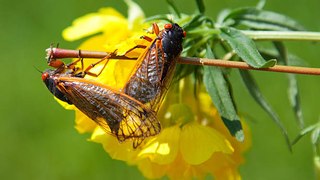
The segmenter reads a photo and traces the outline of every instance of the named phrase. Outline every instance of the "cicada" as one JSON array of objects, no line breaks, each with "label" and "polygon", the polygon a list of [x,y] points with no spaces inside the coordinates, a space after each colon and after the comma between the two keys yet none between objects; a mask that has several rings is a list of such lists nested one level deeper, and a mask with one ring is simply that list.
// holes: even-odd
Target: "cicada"
[{"label": "cicada", "polygon": [[[70,104],[74,104],[77,108],[94,121],[107,132],[116,136],[120,142],[130,139],[133,139],[133,147],[136,148],[142,143],[145,138],[158,134],[161,129],[160,123],[156,116],[157,112],[172,79],[177,60],[182,50],[182,43],[185,33],[181,27],[177,24],[172,23],[164,25],[164,29],[160,31],[157,24],[153,24],[153,32],[156,34],[156,38],[151,38],[147,36],[142,36],[142,39],[150,42],[149,46],[137,46],[130,49],[123,55],[117,55],[116,52],[107,53],[102,59],[88,67],[83,67],[83,58],[85,57],[80,50],[76,55],[80,59],[67,65],[57,58],[58,56],[53,49],[49,50],[48,61],[49,66],[57,68],[53,70],[49,69],[42,73],[42,79],[51,93],[57,98]],[[118,90],[106,85],[84,78],[88,75],[93,76],[97,76],[101,73],[95,74],[90,72],[91,68],[97,64],[105,61],[105,65],[111,59],[125,59],[127,54],[136,48],[142,48],[143,52],[139,57],[133,58],[137,62],[127,82],[123,88]],[[63,54],[65,55],[58,58],[65,58],[72,57],[76,54]],[[82,67],[76,67],[77,62],[81,62]]]}]

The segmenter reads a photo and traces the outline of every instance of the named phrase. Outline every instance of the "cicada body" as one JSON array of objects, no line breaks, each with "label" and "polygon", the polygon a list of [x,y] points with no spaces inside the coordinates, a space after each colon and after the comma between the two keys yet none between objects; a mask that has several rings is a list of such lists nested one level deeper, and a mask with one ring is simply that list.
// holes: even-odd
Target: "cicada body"
[{"label": "cicada body", "polygon": [[157,38],[152,41],[150,48],[149,46],[143,55],[144,56],[140,56],[140,63],[137,64],[135,70],[132,74],[128,82],[125,86],[123,90],[124,93],[134,98],[143,103],[149,103],[152,109],[157,111],[161,104],[162,100],[166,93],[168,89],[172,79],[176,65],[177,59],[179,57],[182,50],[182,41],[184,36],[185,38],[185,33],[181,27],[177,24],[166,24],[161,32],[157,32],[157,27],[155,23],[153,29],[156,29]]},{"label": "cicada body", "polygon": [[[160,123],[157,118],[156,114],[172,79],[177,60],[182,50],[182,41],[185,33],[179,25],[175,24],[166,24],[164,29],[159,32],[158,27],[155,23],[153,27],[157,36],[155,39],[144,37],[145,40],[150,41],[150,47],[138,46],[131,49],[127,53],[136,48],[144,48],[144,52],[140,56],[136,58],[137,62],[136,65],[124,87],[119,90],[114,89],[111,87],[85,78],[86,75],[99,76],[99,74],[90,73],[90,69],[99,63],[105,61],[104,68],[110,59],[125,59],[127,54],[119,56],[114,52],[106,54],[103,58],[89,67],[76,67],[76,63],[83,61],[82,53],[75,54],[76,52],[72,51],[73,54],[58,56],[59,58],[79,56],[79,60],[67,65],[55,58],[57,57],[53,49],[49,51],[48,62],[49,66],[56,68],[55,70],[47,70],[42,73],[42,79],[51,93],[59,99],[70,104],[74,104],[77,108],[94,121],[107,132],[116,136],[120,142],[129,139],[133,139],[133,147],[136,148],[142,143],[145,138],[158,134],[161,129]],[[86,57],[91,57],[87,54]]]},{"label": "cicada body", "polygon": [[91,81],[89,81],[83,78],[72,77],[68,74],[60,74],[53,70],[47,70],[42,74],[42,78],[50,91],[59,99],[74,105],[91,119],[94,121],[107,132],[116,136],[120,142],[121,142],[127,139],[133,139],[133,147],[135,148],[142,143],[145,138],[158,134],[160,132],[161,128],[159,121],[157,120],[155,111],[147,107],[140,102],[129,96],[107,86]]}]

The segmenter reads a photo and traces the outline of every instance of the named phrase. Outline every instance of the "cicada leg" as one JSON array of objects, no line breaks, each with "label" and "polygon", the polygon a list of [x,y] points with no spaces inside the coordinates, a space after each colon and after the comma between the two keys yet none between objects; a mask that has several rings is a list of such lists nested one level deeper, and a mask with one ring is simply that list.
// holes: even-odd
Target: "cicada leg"
[{"label": "cicada leg", "polygon": [[[62,61],[58,60],[52,60],[49,62],[59,62],[63,63],[63,67],[73,70],[74,74],[74,76],[83,78],[84,77],[87,75],[94,76],[92,77],[97,77],[102,73],[109,61],[110,56],[111,57],[115,57],[115,52],[111,53],[108,53],[108,55],[102,58],[96,62],[91,64],[87,67],[85,69],[84,64],[84,59],[81,54],[81,50],[78,50],[78,59],[70,63],[65,65]],[[105,61],[104,65],[103,66],[98,73],[94,73],[90,71],[93,68],[97,65],[103,62]],[[79,62],[81,63],[80,68],[77,68],[76,66]],[[79,73],[77,72],[82,71]]]},{"label": "cicada leg", "polygon": [[[84,75],[89,75],[95,77],[97,77],[102,73],[109,61],[109,59],[112,55],[111,54],[101,59],[94,63],[89,65],[84,71],[83,69],[83,75],[86,76]],[[106,62],[103,65],[103,66],[98,73],[95,73],[89,71],[97,65],[103,62],[104,61]],[[82,65],[82,70],[83,68],[83,59],[81,63]]]}]

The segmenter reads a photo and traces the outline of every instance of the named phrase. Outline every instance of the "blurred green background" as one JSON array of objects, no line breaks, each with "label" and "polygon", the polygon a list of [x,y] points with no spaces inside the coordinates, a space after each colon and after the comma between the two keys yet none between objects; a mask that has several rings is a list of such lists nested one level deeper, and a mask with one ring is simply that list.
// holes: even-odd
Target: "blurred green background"
[{"label": "blurred green background", "polygon": [[[15,1],[1,0],[0,10],[1,26],[0,42],[1,56],[1,71],[0,81],[1,85],[0,128],[0,179],[143,179],[143,177],[135,167],[129,167],[123,162],[112,160],[104,151],[100,145],[86,141],[88,135],[79,135],[74,128],[74,115],[72,111],[66,111],[55,101],[42,82],[39,73],[34,67],[43,70],[47,68],[44,51],[53,42],[59,42],[61,47],[68,48],[76,48],[80,42],[66,42],[61,37],[61,31],[70,24],[74,19],[87,13],[95,11],[104,6],[112,6],[126,15],[127,8],[123,1],[101,0],[59,0],[51,1],[47,0]],[[252,132],[253,144],[251,149],[246,154],[246,162],[240,169],[244,179],[264,180],[275,179],[315,179],[313,164],[313,152],[309,136],[305,137],[298,144],[294,146],[293,153],[289,152],[285,144],[284,139],[279,130],[272,121],[256,104],[250,97],[241,82],[237,71],[233,71],[231,79],[238,107],[241,113],[249,115],[254,118],[247,120]],[[298,129],[287,99],[287,83],[285,74],[254,72],[262,91],[279,115],[288,129],[291,138],[295,136]],[[273,0],[267,2],[265,9],[282,13],[296,19],[308,29],[314,31],[320,31],[320,4],[319,0],[285,0],[279,1]],[[302,106],[307,125],[315,122],[319,119],[318,103],[320,99],[319,90],[320,77],[297,75],[300,86]],[[307,61],[309,66],[320,67],[320,44],[307,42],[286,42],[290,50]],[[212,1],[206,0],[207,14],[214,18],[220,10],[228,7],[232,8],[242,6],[253,6],[258,2],[254,0],[241,1],[237,0]],[[137,0],[144,10],[147,16],[169,12],[164,0],[151,1],[145,0]],[[183,12],[191,13],[195,11],[195,4],[193,0],[176,0],[178,6]]]}]

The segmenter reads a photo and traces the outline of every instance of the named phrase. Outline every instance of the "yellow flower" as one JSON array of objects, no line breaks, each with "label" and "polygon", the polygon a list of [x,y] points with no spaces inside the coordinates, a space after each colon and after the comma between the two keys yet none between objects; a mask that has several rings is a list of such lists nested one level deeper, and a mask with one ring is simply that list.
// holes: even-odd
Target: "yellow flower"
[{"label": "yellow flower", "polygon": [[[114,159],[124,161],[131,165],[137,166],[144,176],[151,179],[166,176],[172,179],[183,179],[204,178],[209,173],[217,179],[241,179],[238,170],[238,166],[243,162],[242,153],[247,149],[250,144],[250,136],[247,129],[244,125],[246,140],[244,143],[237,142],[229,133],[219,116],[216,109],[213,105],[209,96],[205,91],[203,85],[198,86],[194,91],[195,83],[191,77],[186,77],[172,85],[158,113],[158,118],[161,122],[162,130],[159,135],[146,139],[137,149],[133,149],[130,140],[120,143],[116,137],[106,133],[91,120],[74,107],[67,106],[70,109],[74,109],[76,113],[76,129],[80,132],[92,132],[91,141],[97,142],[102,144],[106,152]],[[75,40],[89,36],[92,36],[80,46],[80,49],[93,50],[100,50],[114,52],[117,48],[117,53],[123,53],[137,44],[148,43],[137,38],[144,34],[142,30],[151,24],[142,24],[143,17],[143,13],[139,7],[131,1],[127,0],[129,7],[129,19],[124,18],[120,13],[111,8],[102,8],[98,12],[89,14],[74,21],[73,25],[67,28],[63,33],[64,38],[68,40]],[[110,60],[100,76],[96,77],[86,76],[86,78],[106,84],[116,89],[122,89],[136,62],[130,61]],[[98,73],[103,63],[96,67],[92,70]],[[85,67],[95,61],[85,60]],[[131,53],[142,54],[141,50],[138,49]]]},{"label": "yellow flower", "polygon": [[[117,50],[117,54],[121,55],[137,44],[144,44],[148,42],[139,39],[140,35],[146,32],[143,30],[149,28],[150,24],[143,24],[144,14],[137,4],[134,3],[130,0],[125,1],[129,7],[129,18],[127,19],[118,12],[112,8],[102,8],[97,12],[88,14],[75,20],[72,25],[64,30],[62,34],[65,39],[71,41],[80,39],[88,36],[92,36],[80,45],[79,49],[88,50],[93,50],[111,52]],[[127,80],[136,62],[134,61],[126,61],[110,60],[99,77],[86,76],[85,78],[93,80],[112,87],[115,89],[119,89],[123,87]],[[60,104],[61,104],[68,109],[76,110],[76,128],[80,133],[91,132],[98,126],[80,111],[72,105],[71,106],[64,102],[58,100]],[[98,74],[105,63],[99,63],[91,72]],[[99,60],[84,60],[84,68]],[[141,49],[136,49],[128,55],[136,56],[134,55],[142,53]],[[130,41],[127,39],[133,39]]]},{"label": "yellow flower", "polygon": [[[92,135],[91,140],[102,144],[106,152],[114,159],[125,161],[131,165],[137,165],[139,169],[145,177],[152,179],[167,176],[171,179],[181,179],[204,178],[209,173],[217,179],[241,179],[238,170],[238,166],[243,162],[242,153],[247,149],[250,144],[250,138],[247,127],[244,125],[244,131],[247,138],[244,143],[237,142],[229,133],[211,102],[209,95],[205,92],[203,87],[195,96],[191,86],[195,86],[189,78],[185,78],[178,84],[173,84],[160,110],[158,117],[161,121],[163,128],[162,132],[157,136],[151,138],[144,144],[140,146],[136,150],[132,150],[130,142],[119,143],[116,138],[106,134],[100,128]],[[190,97],[181,99],[177,98],[177,88],[181,95],[187,95],[184,97]]]}]

